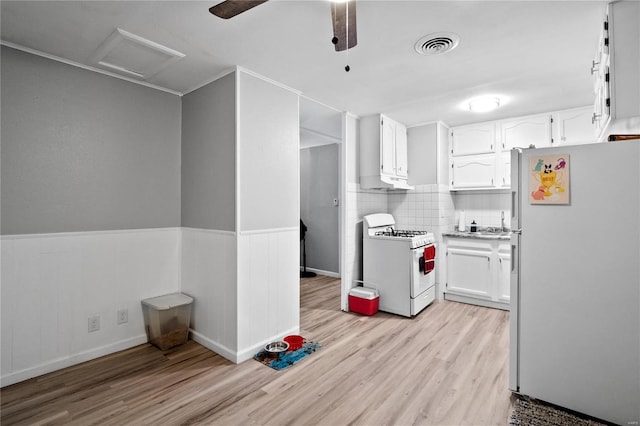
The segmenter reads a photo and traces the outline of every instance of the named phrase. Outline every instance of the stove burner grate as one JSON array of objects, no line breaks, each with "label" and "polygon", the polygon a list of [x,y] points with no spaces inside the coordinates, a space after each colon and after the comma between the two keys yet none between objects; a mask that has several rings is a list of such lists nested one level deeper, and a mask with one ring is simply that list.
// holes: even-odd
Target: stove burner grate
[{"label": "stove burner grate", "polygon": [[427,234],[427,231],[407,230],[389,230],[385,231],[379,231],[374,234],[377,236],[402,237],[408,238],[413,237],[419,235],[423,235]]}]

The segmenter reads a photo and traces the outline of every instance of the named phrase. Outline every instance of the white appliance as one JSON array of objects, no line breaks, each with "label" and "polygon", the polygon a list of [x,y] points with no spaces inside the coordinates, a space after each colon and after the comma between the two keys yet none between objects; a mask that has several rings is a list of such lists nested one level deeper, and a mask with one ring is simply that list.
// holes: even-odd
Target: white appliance
[{"label": "white appliance", "polygon": [[[510,328],[510,389],[525,395],[617,424],[638,424],[640,415],[640,141],[627,141],[555,148],[512,150],[512,258]],[[538,184],[534,165],[545,156],[567,157],[570,182],[564,189],[569,192],[569,205],[532,205],[530,183]]]},{"label": "white appliance", "polygon": [[379,310],[409,317],[415,316],[435,300],[435,239],[433,234],[425,231],[416,231],[396,230],[393,216],[384,212],[365,216],[363,222],[363,279],[365,286],[377,289],[380,295]]}]

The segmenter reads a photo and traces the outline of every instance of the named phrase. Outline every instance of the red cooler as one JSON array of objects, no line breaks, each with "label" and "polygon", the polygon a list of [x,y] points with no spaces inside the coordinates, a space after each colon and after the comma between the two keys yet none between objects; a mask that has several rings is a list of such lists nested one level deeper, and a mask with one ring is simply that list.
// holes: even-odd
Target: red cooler
[{"label": "red cooler", "polygon": [[374,314],[378,311],[379,303],[379,292],[375,289],[363,287],[354,287],[349,292],[349,310],[352,312],[358,313],[369,316]]}]

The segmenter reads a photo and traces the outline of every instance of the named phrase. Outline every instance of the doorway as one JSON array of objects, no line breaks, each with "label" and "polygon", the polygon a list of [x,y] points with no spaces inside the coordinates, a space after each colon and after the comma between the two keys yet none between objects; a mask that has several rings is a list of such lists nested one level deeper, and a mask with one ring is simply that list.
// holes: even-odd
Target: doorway
[{"label": "doorway", "polygon": [[[308,98],[300,97],[300,216],[307,228],[304,242],[306,250],[306,270],[318,274],[336,277],[340,276],[340,147],[342,141],[342,113],[334,109]],[[303,266],[303,259],[301,255],[301,269]]]}]

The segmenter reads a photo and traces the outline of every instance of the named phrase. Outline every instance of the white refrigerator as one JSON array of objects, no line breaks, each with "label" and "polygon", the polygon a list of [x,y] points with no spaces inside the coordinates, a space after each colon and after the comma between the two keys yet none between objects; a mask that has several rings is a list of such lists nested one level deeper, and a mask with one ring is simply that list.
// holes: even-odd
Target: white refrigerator
[{"label": "white refrigerator", "polygon": [[518,393],[617,424],[639,424],[640,413],[640,140],[552,148],[513,150],[511,158],[512,180],[512,256],[510,330],[510,388]]}]

